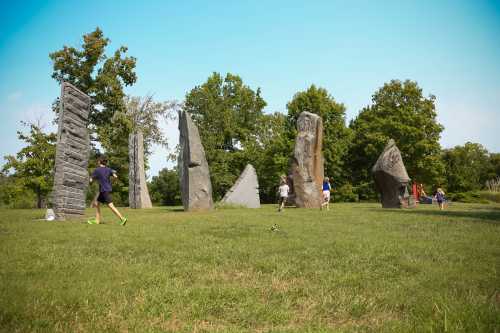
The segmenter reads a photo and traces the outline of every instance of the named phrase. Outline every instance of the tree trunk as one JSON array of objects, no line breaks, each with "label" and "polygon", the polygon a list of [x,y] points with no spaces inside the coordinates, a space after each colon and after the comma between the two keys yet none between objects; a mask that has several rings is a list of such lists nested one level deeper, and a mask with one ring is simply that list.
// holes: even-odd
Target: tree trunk
[{"label": "tree trunk", "polygon": [[43,199],[41,194],[39,193],[37,193],[37,208],[40,208],[38,209],[42,208],[42,203]]}]

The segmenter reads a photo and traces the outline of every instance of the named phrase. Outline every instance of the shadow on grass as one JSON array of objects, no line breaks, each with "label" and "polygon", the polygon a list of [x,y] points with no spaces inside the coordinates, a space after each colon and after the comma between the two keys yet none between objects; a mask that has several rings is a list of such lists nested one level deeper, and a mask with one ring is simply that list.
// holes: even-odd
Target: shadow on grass
[{"label": "shadow on grass", "polygon": [[500,209],[496,207],[486,208],[488,207],[475,207],[474,209],[468,210],[446,210],[446,209],[442,211],[437,208],[434,210],[410,209],[398,210],[387,210],[387,212],[398,213],[411,214],[427,216],[435,216],[464,218],[468,218],[482,220],[489,223],[500,225]]}]

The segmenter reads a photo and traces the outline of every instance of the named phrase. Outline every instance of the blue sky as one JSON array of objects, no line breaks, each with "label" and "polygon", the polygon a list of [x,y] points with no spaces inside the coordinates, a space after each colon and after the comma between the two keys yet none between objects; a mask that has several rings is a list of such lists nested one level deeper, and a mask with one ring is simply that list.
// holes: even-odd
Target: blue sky
[{"label": "blue sky", "polygon": [[[445,126],[441,141],[443,147],[450,147],[470,141],[482,143],[491,152],[500,152],[500,10],[500,1],[226,1],[26,1],[22,3],[0,0],[0,150],[0,157],[17,152],[22,146],[15,136],[21,120],[34,121],[40,119],[50,127],[51,116],[50,105],[59,93],[59,86],[51,77],[51,64],[48,54],[66,45],[77,46],[81,44],[81,36],[99,26],[111,40],[110,51],[126,44],[130,55],[137,57],[138,84],[126,89],[128,94],[141,95],[151,92],[160,100],[173,99],[182,100],[188,90],[201,83],[213,72],[239,74],[251,88],[260,87],[268,104],[266,111],[286,112],[286,104],[294,94],[314,83],[325,88],[340,102],[346,104],[348,120],[356,116],[360,109],[370,103],[372,94],[390,79],[411,79],[417,81],[426,95],[432,94],[437,97],[438,120]],[[166,151],[158,147],[151,161],[151,176],[166,165]],[[164,128],[172,146],[179,140],[175,124],[171,123]]]}]

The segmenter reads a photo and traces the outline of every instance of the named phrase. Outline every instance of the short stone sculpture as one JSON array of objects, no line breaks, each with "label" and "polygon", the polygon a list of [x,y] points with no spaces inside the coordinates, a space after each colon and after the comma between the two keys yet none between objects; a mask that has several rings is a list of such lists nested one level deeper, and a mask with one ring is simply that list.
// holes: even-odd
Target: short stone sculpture
[{"label": "short stone sculpture", "polygon": [[144,167],[144,150],[143,135],[141,131],[129,134],[129,206],[134,209],[147,208],[152,208],[152,204],[150,198],[147,186]]},{"label": "short stone sculpture", "polygon": [[302,208],[321,208],[322,196],[321,192],[324,175],[324,162],[322,152],[323,126],[321,117],[315,114],[303,111],[299,116],[297,122],[297,128],[298,132],[296,140],[291,168],[291,173],[293,181],[293,189],[295,205]]},{"label": "short stone sculpture", "polygon": [[212,188],[209,169],[204,150],[199,134],[198,130],[188,113],[184,111],[179,111],[180,151],[178,161],[178,167],[179,171],[181,195],[183,206],[186,211],[192,211],[209,210],[213,209]]},{"label": "short stone sculpture", "polygon": [[91,100],[89,96],[79,90],[69,83],[63,82],[61,88],[60,106],[58,128],[54,177],[53,200],[53,206],[55,214],[57,220],[64,220],[67,218],[83,216],[86,205],[85,201],[88,184],[88,162],[90,145],[90,141],[87,126]]},{"label": "short stone sculpture", "polygon": [[403,162],[400,151],[397,147],[394,140],[390,139],[372,169],[376,187],[380,194],[382,206],[384,208],[397,208],[408,207],[409,199],[409,195],[407,190],[407,186],[410,180]]},{"label": "short stone sculpture", "polygon": [[221,201],[221,203],[226,204],[231,204],[243,206],[249,208],[260,208],[259,186],[256,172],[254,168],[251,164],[248,164],[235,183],[231,188],[225,195]]}]

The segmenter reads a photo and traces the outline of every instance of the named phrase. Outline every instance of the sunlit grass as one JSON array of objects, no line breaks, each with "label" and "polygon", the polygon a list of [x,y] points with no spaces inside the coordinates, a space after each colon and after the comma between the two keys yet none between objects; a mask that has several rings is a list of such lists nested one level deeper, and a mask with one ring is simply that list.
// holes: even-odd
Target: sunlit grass
[{"label": "sunlit grass", "polygon": [[[160,207],[149,210],[123,210],[129,219],[127,227],[120,227],[109,211],[105,211],[105,225],[88,225],[82,222],[47,222],[35,220],[43,217],[44,212],[37,210],[0,210],[0,329],[6,332],[49,331],[72,332],[132,331],[233,332],[442,331],[494,332],[500,325],[500,205],[454,205],[442,213],[433,206],[422,206],[415,210],[383,210],[376,204],[334,204],[329,212],[291,208],[279,214],[274,206],[265,206],[261,209],[222,209],[208,213],[186,213],[177,208]],[[278,231],[270,231],[273,224],[278,224]]]}]

